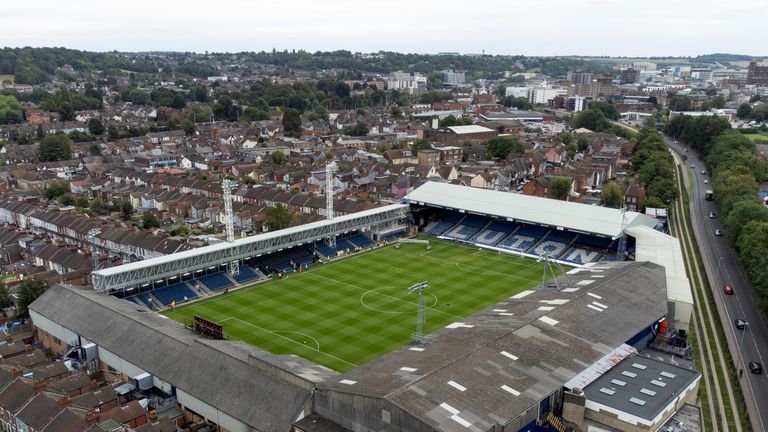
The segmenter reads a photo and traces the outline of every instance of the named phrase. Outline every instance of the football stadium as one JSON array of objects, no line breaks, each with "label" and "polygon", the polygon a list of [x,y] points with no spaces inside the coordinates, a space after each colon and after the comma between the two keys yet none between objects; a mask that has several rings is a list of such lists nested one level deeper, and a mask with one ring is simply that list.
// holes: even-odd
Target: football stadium
[{"label": "football stadium", "polygon": [[701,374],[678,363],[661,362],[662,355],[686,354],[663,344],[673,335],[685,335],[693,305],[678,241],[664,233],[661,221],[639,213],[433,182],[428,182],[410,193],[405,202],[96,271],[89,290],[56,285],[29,308],[43,344],[57,354],[80,350],[83,367],[109,370],[115,378],[135,382],[136,391],[152,392],[217,428],[232,431],[434,431],[564,431],[593,426],[636,431],[656,430],[695,398]]}]

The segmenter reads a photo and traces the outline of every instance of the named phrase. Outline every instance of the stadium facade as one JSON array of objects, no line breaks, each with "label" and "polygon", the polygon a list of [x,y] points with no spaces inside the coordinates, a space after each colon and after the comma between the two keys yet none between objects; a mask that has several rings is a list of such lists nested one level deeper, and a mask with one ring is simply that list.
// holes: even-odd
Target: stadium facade
[{"label": "stadium facade", "polygon": [[[361,431],[509,431],[564,430],[567,424],[582,425],[594,422],[621,430],[655,431],[680,407],[695,400],[700,374],[650,358],[644,351],[665,321],[679,328],[687,328],[692,301],[677,240],[653,229],[656,221],[636,213],[622,215],[616,210],[428,182],[410,195],[410,206],[394,205],[373,212],[262,235],[240,241],[187,252],[178,261],[171,256],[98,272],[96,277],[118,277],[125,281],[115,292],[139,288],[145,281],[164,279],[210,267],[211,256],[222,263],[280,251],[281,236],[287,235],[298,244],[352,231],[383,235],[404,231],[408,208],[414,223],[430,231],[443,226],[442,237],[514,254],[535,256],[536,246],[551,241],[546,253],[575,267],[552,284],[527,290],[431,334],[427,344],[406,346],[342,374],[294,356],[274,355],[242,342],[203,340],[174,321],[133,303],[105,294],[110,283],[97,290],[55,285],[29,307],[41,341],[53,352],[61,355],[82,347],[88,369],[101,370],[120,380],[151,375],[153,388],[176,399],[181,407],[228,431],[344,430]],[[604,238],[610,247],[624,232],[630,236],[635,261],[604,261],[575,263],[566,259],[566,252],[599,244],[592,238]],[[530,238],[535,234],[542,237],[520,242],[514,235]],[[503,236],[486,232],[508,229]],[[613,249],[603,249],[607,258]]]}]

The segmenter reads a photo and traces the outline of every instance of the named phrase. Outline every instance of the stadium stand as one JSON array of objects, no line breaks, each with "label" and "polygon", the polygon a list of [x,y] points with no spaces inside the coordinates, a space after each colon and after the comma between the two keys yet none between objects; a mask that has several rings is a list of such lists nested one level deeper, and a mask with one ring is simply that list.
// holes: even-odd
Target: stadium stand
[{"label": "stadium stand", "polygon": [[332,257],[336,256],[337,250],[327,245],[321,243],[317,245],[316,244],[315,248],[319,253],[326,257]]},{"label": "stadium stand", "polygon": [[538,242],[542,238],[546,235],[548,230],[542,227],[527,225],[522,225],[498,245],[499,247],[520,252],[525,252]]},{"label": "stadium stand", "polygon": [[459,213],[450,212],[446,214],[444,219],[436,225],[431,228],[428,233],[432,235],[438,236],[442,235],[463,219]]},{"label": "stadium stand", "polygon": [[533,247],[530,251],[533,254],[541,256],[547,255],[553,258],[558,258],[561,254],[567,250],[576,238],[578,234],[562,231],[550,230],[544,238]]},{"label": "stadium stand", "polygon": [[336,242],[336,250],[343,251],[350,250],[354,251],[356,249],[355,245],[350,242],[349,240],[345,239],[337,239]]},{"label": "stadium stand", "polygon": [[137,299],[145,305],[151,309],[157,309],[157,307],[152,300],[149,293],[141,293],[136,296]]},{"label": "stadium stand", "polygon": [[370,247],[373,243],[368,237],[361,233],[359,233],[349,238],[350,243],[351,242],[358,247],[363,248]]},{"label": "stadium stand", "polygon": [[241,265],[239,274],[231,277],[234,279],[240,284],[251,281],[259,279],[264,276],[259,270],[258,272],[246,265]]},{"label": "stadium stand", "polygon": [[405,236],[405,230],[398,230],[386,234],[381,237],[381,240],[386,241],[391,241]]},{"label": "stadium stand", "polygon": [[495,246],[515,230],[519,225],[515,223],[502,221],[493,221],[484,229],[477,234],[470,240],[483,245]]},{"label": "stadium stand", "polygon": [[561,260],[577,264],[585,264],[598,261],[604,256],[597,251],[589,250],[577,247],[571,247],[559,257]]},{"label": "stadium stand", "polygon": [[[216,291],[224,289],[230,287],[234,286],[233,282],[223,273],[215,273],[200,277],[198,281],[202,283],[209,289],[212,291]],[[248,267],[243,266],[240,270],[241,272]]]},{"label": "stadium stand", "polygon": [[602,250],[615,250],[617,242],[609,238],[605,238],[601,237],[586,235],[580,235],[576,240],[575,244],[587,248]]},{"label": "stadium stand", "polygon": [[179,282],[162,288],[156,289],[151,293],[164,305],[169,305],[173,302],[179,303],[185,301],[184,298],[188,300],[194,299],[199,296],[189,287],[186,282]]},{"label": "stadium stand", "polygon": [[306,266],[314,262],[314,258],[312,254],[301,246],[274,253],[261,258],[260,263],[265,273],[269,273],[273,271],[279,271],[284,272],[294,270],[298,265]]},{"label": "stadium stand", "polygon": [[444,236],[460,240],[467,240],[475,235],[487,225],[486,219],[484,216],[474,215],[468,215],[452,228],[444,233]]}]

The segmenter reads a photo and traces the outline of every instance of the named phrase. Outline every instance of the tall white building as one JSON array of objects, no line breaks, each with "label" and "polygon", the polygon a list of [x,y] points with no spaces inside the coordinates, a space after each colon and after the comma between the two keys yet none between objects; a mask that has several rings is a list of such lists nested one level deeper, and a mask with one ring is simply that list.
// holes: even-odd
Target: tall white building
[{"label": "tall white building", "polygon": [[558,96],[563,95],[563,96],[567,95],[567,90],[563,89],[539,88],[535,88],[531,90],[528,96],[529,100],[532,104],[547,104],[551,100]]},{"label": "tall white building", "polygon": [[442,72],[443,76],[444,84],[448,86],[452,86],[463,85],[466,80],[466,73],[467,72],[463,71],[446,70]]},{"label": "tall white building", "polygon": [[388,76],[387,83],[388,89],[405,91],[411,94],[421,93],[427,91],[427,78],[418,73],[410,74],[410,73],[398,71],[392,73]]}]

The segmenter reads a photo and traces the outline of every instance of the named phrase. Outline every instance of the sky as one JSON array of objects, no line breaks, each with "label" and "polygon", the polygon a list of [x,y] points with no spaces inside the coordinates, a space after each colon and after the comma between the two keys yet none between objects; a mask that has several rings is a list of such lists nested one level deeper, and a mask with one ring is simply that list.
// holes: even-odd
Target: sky
[{"label": "sky", "polygon": [[765,32],[768,10],[764,0],[644,0],[487,0],[475,2],[464,0],[381,0],[376,2],[361,0],[129,0],[36,0],[15,2],[2,8],[0,15],[0,46],[54,46],[93,51],[163,51],[228,52],[294,49],[313,52],[342,49],[358,52],[394,51],[413,53],[453,52],[545,56],[559,55],[620,56],[690,56],[721,52],[768,56],[768,37]]}]

